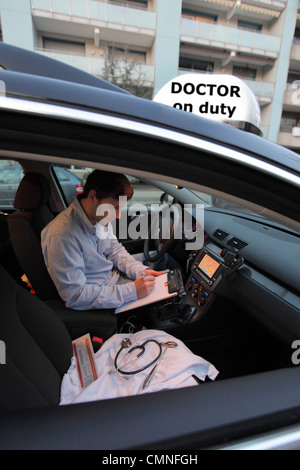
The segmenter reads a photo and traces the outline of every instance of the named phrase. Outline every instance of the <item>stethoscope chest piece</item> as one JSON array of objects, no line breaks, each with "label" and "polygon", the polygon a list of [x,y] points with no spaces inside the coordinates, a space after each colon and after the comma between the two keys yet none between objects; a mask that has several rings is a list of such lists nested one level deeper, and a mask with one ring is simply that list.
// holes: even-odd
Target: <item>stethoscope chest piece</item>
[{"label": "stethoscope chest piece", "polygon": [[158,351],[154,358],[148,363],[141,367],[134,370],[128,371],[121,368],[121,367],[124,362],[125,358],[122,359],[120,364],[118,364],[118,360],[119,356],[123,350],[123,349],[127,349],[131,346],[131,342],[129,338],[124,338],[121,342],[120,348],[116,355],[114,363],[116,372],[123,376],[127,376],[134,375],[141,372],[145,370],[158,361],[162,353],[162,345],[157,341],[153,339],[147,339],[144,343],[135,346],[131,348],[128,352],[125,357],[135,351],[138,351],[138,354],[136,355],[127,362],[126,362],[125,366],[128,366],[128,364],[142,357],[146,350],[147,344],[152,343],[156,345],[158,349]]},{"label": "stethoscope chest piece", "polygon": [[129,339],[131,338],[124,338],[123,340],[122,338],[121,345],[121,350],[124,349],[125,349],[129,348],[132,344],[131,340]]}]

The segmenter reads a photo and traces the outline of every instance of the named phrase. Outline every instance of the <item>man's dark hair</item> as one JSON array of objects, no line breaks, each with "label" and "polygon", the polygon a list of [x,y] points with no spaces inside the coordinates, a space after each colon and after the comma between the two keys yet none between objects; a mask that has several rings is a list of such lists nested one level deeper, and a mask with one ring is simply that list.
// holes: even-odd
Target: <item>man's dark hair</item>
[{"label": "man's dark hair", "polygon": [[90,190],[95,190],[97,199],[112,198],[118,199],[120,195],[121,196],[126,196],[129,200],[133,194],[133,189],[131,183],[125,175],[116,173],[109,172],[98,170],[94,170],[87,178],[81,198],[87,198]]}]

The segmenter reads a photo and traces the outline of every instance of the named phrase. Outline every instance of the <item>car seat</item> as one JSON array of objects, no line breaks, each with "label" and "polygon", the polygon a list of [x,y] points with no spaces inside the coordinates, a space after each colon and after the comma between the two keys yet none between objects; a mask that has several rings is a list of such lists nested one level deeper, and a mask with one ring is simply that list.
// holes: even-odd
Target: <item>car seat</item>
[{"label": "car seat", "polygon": [[59,405],[61,381],[64,374],[69,368],[72,355],[72,344],[70,335],[61,320],[43,302],[16,283],[1,265],[0,272],[1,281],[0,288],[1,306],[0,323],[1,339],[5,344],[5,365],[0,364],[0,408],[13,410],[39,407],[44,406],[54,406]]},{"label": "car seat", "polygon": [[54,217],[49,208],[50,188],[47,178],[40,174],[32,172],[26,174],[21,181],[15,196],[14,206],[17,210],[12,214],[8,216],[8,224],[10,240],[19,263],[37,296],[48,304],[53,311],[61,318],[73,338],[80,336],[88,332],[103,339],[110,337],[118,329],[117,318],[113,309],[76,311],[65,307],[49,274],[44,261],[41,246],[41,231]]},{"label": "car seat", "polygon": [[14,251],[12,247],[11,242],[9,237],[8,224],[8,214],[0,212],[0,262],[15,280],[16,282],[21,284],[23,282],[21,279],[23,272],[19,264]]},{"label": "car seat", "polygon": [[54,217],[50,210],[48,205],[50,194],[50,187],[47,178],[40,174],[32,172],[26,174],[21,181],[15,196],[14,206],[17,210],[8,217],[8,224],[10,240],[19,263],[38,297],[43,300],[48,300],[58,298],[58,293],[52,280],[49,275],[45,265],[42,253],[40,235],[41,231]]}]

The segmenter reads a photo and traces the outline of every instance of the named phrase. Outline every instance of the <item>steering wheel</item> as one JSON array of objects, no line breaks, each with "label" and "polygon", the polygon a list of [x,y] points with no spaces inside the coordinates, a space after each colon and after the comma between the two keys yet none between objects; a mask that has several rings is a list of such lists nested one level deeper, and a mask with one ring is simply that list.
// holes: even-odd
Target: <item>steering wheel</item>
[{"label": "steering wheel", "polygon": [[[170,207],[166,204],[164,204],[157,213],[151,213],[150,218],[150,225],[148,231],[148,235],[144,242],[144,255],[147,261],[152,262],[160,260],[170,248],[175,238],[180,238],[181,233],[181,212],[175,203]],[[155,249],[154,253],[151,253],[150,248],[150,241],[154,240]]]}]

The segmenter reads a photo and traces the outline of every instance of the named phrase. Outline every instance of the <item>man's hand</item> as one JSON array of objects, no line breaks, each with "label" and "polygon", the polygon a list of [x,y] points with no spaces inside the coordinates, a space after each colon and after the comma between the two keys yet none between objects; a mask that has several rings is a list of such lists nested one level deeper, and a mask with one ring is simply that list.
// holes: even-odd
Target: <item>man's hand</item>
[{"label": "man's hand", "polygon": [[145,275],[148,276],[159,276],[163,274],[163,272],[161,271],[157,271],[149,269],[148,269],[144,271]]},{"label": "man's hand", "polygon": [[154,275],[150,275],[146,274],[148,275],[143,275],[137,278],[134,282],[136,289],[138,298],[142,298],[148,295],[153,290],[155,283],[155,277]]}]

